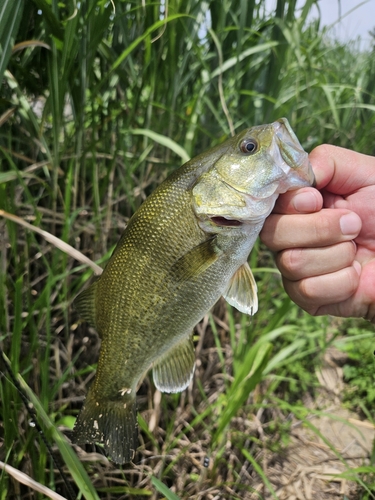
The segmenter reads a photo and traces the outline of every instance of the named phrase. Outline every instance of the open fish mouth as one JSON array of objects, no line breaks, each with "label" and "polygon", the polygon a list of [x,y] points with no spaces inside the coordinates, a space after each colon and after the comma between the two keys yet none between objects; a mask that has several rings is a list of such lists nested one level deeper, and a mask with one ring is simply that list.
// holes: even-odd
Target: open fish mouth
[{"label": "open fish mouth", "polygon": [[216,225],[222,227],[238,227],[243,225],[243,221],[236,219],[231,219],[221,216],[214,216],[209,219]]}]

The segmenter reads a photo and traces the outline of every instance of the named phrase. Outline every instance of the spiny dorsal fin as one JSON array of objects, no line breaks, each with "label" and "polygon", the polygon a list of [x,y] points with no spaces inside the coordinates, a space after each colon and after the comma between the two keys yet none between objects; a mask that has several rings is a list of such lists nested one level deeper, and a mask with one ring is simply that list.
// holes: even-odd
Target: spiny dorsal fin
[{"label": "spiny dorsal fin", "polygon": [[193,279],[201,274],[213,264],[219,258],[219,251],[216,245],[216,235],[193,248],[174,263],[171,269],[171,273],[175,275],[177,280],[181,282]]},{"label": "spiny dorsal fin", "polygon": [[88,322],[91,326],[96,327],[95,312],[95,301],[96,287],[98,282],[97,280],[86,289],[79,293],[72,303],[77,310],[82,319]]},{"label": "spiny dorsal fin", "polygon": [[234,274],[231,279],[227,290],[223,295],[226,301],[240,311],[244,313],[252,315],[256,313],[258,309],[257,286],[249,265],[246,261]]},{"label": "spiny dorsal fin", "polygon": [[174,393],[182,391],[188,387],[193,376],[195,367],[195,356],[192,333],[188,338],[184,339],[156,361],[153,366],[153,377],[155,385],[161,392]]}]

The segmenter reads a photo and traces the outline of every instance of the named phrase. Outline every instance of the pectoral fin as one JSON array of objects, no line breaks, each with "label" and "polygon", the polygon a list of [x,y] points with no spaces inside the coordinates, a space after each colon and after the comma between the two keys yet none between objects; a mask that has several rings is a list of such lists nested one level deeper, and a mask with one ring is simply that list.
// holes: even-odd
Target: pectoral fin
[{"label": "pectoral fin", "polygon": [[215,236],[196,246],[177,260],[171,268],[171,273],[176,276],[177,281],[188,281],[200,275],[210,267],[218,259],[220,252],[216,245],[216,234]]},{"label": "pectoral fin", "polygon": [[164,355],[155,362],[153,366],[153,377],[155,385],[161,392],[174,393],[182,391],[188,387],[193,376],[195,365],[195,356],[194,347],[192,339],[192,334],[188,338],[184,339],[178,344],[172,348]]},{"label": "pectoral fin", "polygon": [[257,286],[249,265],[247,262],[241,266],[232,277],[227,290],[223,295],[227,302],[243,313],[252,315],[256,313],[258,309]]}]

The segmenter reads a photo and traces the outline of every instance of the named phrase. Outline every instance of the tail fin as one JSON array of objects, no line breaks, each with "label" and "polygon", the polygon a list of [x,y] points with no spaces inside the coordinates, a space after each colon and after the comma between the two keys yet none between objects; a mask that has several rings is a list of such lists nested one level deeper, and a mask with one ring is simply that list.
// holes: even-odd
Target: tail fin
[{"label": "tail fin", "polygon": [[96,397],[90,389],[77,420],[74,428],[73,441],[78,444],[91,443],[100,443],[104,445],[104,449],[107,455],[116,463],[120,464],[130,462],[134,457],[138,439],[137,416],[135,395],[125,395],[119,400],[100,399]]}]

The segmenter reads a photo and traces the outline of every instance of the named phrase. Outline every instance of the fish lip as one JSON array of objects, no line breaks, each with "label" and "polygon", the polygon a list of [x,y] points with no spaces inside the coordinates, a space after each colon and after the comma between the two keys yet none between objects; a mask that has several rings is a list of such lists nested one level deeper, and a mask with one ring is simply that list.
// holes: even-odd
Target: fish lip
[{"label": "fish lip", "polygon": [[294,131],[286,118],[281,118],[272,124],[275,133],[275,137],[280,151],[284,151],[284,153],[291,160],[288,162],[284,160],[292,169],[298,169],[305,174],[301,178],[303,178],[309,186],[316,186],[316,181],[315,176],[309,161],[308,153],[304,149]]},{"label": "fish lip", "polygon": [[295,134],[288,121],[286,118],[282,118],[271,124],[275,133],[276,140],[280,149],[283,150],[282,146],[286,145],[294,151],[296,152],[297,156],[293,156],[293,163],[297,168],[303,165],[306,161],[308,154],[303,148],[299,140]]},{"label": "fish lip", "polygon": [[298,145],[301,151],[301,152],[305,152],[299,140],[294,131],[290,125],[288,119],[283,117],[279,119],[272,123],[272,125],[277,136],[280,136],[280,129],[285,128],[289,136],[292,140],[293,143]]}]

